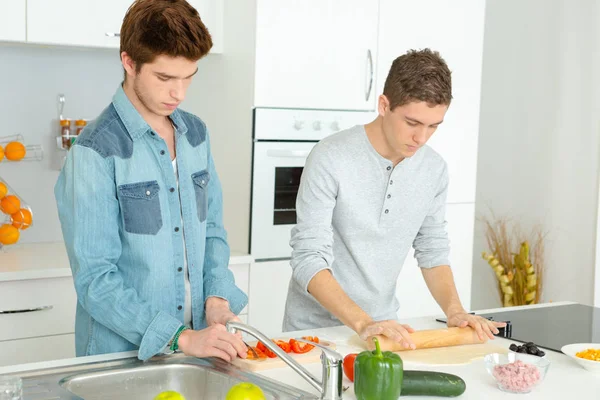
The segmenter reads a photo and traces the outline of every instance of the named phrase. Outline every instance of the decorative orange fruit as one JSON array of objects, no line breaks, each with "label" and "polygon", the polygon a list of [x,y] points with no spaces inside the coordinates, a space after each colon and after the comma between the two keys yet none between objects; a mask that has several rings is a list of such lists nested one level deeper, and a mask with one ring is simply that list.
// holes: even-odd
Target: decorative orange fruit
[{"label": "decorative orange fruit", "polygon": [[4,198],[8,192],[8,189],[6,185],[2,182],[0,182],[0,199]]},{"label": "decorative orange fruit", "polygon": [[14,195],[8,195],[0,200],[0,210],[6,214],[11,215],[19,211],[21,207],[21,203],[18,197]]},{"label": "decorative orange fruit", "polygon": [[11,215],[12,223],[13,226],[18,229],[24,230],[30,227],[32,223],[32,217],[31,213],[28,209],[22,208],[19,211]]},{"label": "decorative orange fruit", "polygon": [[1,162],[4,157],[4,150],[2,146],[0,146],[0,160]]},{"label": "decorative orange fruit", "polygon": [[0,244],[6,245],[10,245],[15,243],[19,240],[20,234],[19,230],[13,226],[9,224],[5,224],[0,227]]},{"label": "decorative orange fruit", "polygon": [[26,153],[26,148],[22,143],[18,142],[11,142],[6,145],[4,151],[5,155],[8,160],[14,161],[18,161],[24,158]]}]

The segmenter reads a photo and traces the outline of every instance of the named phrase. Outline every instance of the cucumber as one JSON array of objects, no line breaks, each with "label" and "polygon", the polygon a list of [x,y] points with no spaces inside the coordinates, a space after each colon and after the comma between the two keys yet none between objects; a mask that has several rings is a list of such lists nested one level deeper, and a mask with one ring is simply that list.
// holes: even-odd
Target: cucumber
[{"label": "cucumber", "polygon": [[465,381],[459,377],[455,375],[440,372],[424,371],[413,371],[405,370],[401,392],[401,396],[424,396],[447,397],[457,397],[464,393],[466,389]]}]

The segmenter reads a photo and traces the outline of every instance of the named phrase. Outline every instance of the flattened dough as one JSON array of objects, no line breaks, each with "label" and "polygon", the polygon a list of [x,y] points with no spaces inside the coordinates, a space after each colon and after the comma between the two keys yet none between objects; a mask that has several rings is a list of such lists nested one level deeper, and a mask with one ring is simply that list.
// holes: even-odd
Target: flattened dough
[{"label": "flattened dough", "polygon": [[[484,358],[486,354],[495,353],[508,354],[508,349],[488,342],[484,344],[478,344],[454,346],[427,349],[411,350],[397,352],[405,363],[420,365],[436,366],[453,365],[461,365],[468,364],[476,360]],[[349,345],[356,346],[366,349],[366,345],[357,335],[353,335],[348,342]]]}]

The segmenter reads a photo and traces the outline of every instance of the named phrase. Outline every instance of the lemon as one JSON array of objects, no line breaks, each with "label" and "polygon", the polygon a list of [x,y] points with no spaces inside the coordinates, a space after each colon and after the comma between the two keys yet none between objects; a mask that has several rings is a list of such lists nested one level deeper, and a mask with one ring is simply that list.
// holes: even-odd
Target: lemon
[{"label": "lemon", "polygon": [[184,396],[179,393],[175,391],[166,391],[157,395],[154,399],[155,400],[185,400]]},{"label": "lemon", "polygon": [[264,394],[260,387],[254,384],[247,382],[242,382],[232,386],[226,396],[225,400],[264,400],[266,399]]}]

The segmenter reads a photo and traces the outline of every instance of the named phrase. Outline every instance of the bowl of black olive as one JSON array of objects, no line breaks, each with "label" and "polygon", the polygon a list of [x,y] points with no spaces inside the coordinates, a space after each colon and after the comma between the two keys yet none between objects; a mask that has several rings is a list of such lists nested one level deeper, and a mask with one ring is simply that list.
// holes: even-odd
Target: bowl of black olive
[{"label": "bowl of black olive", "polygon": [[536,344],[532,342],[528,342],[521,345],[518,345],[514,343],[510,345],[509,349],[513,352],[518,353],[527,354],[540,357],[544,357],[546,353],[542,350],[538,348]]}]

